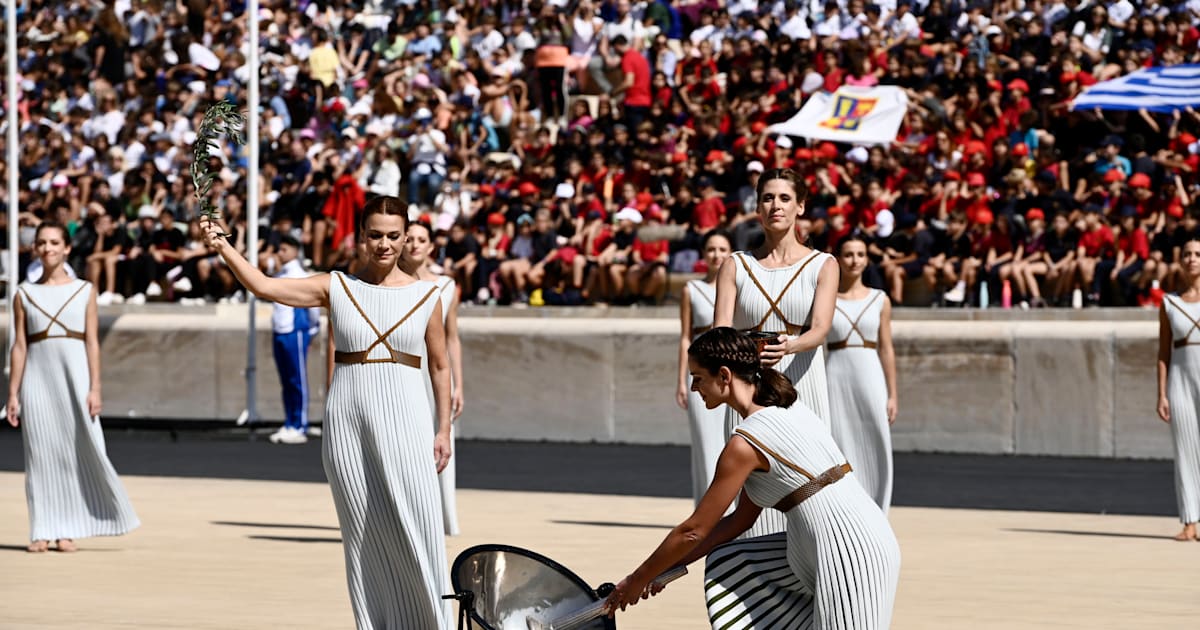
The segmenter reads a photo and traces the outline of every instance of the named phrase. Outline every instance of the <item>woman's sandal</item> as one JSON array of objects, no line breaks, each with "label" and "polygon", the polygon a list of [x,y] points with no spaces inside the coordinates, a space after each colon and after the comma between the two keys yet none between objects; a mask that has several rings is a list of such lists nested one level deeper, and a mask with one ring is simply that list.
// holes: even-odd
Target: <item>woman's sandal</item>
[{"label": "woman's sandal", "polygon": [[30,553],[42,553],[48,551],[49,547],[48,541],[42,540],[37,540],[27,546],[26,551]]}]

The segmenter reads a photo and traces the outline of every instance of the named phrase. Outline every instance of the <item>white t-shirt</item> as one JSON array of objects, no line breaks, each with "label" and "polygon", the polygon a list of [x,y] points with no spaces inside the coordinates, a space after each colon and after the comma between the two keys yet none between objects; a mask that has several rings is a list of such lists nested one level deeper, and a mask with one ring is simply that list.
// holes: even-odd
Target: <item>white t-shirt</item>
[{"label": "white t-shirt", "polygon": [[[444,153],[438,150],[437,144],[445,145],[446,141],[445,134],[440,130],[431,128],[423,133],[417,134],[412,138],[416,148],[412,160],[415,169],[421,174],[428,174],[420,172],[425,168],[431,168],[440,174],[445,175],[446,159]],[[434,143],[435,138],[438,144]]]},{"label": "white t-shirt", "polygon": [[806,21],[798,11],[793,17],[789,19],[780,26],[780,33],[785,36],[793,40],[806,40],[812,38],[812,32]]}]

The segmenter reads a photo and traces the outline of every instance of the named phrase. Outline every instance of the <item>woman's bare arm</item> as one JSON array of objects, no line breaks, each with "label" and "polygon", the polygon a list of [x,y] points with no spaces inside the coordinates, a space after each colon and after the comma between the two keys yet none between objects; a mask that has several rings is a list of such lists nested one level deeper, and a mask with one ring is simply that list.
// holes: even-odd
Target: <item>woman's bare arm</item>
[{"label": "woman's bare arm", "polygon": [[211,222],[207,217],[201,217],[201,228],[204,232],[206,243],[220,255],[230,270],[244,287],[259,298],[299,308],[329,307],[329,274],[319,274],[303,278],[274,278],[266,276],[257,267],[246,260],[228,241],[222,234],[224,230],[220,224]]},{"label": "woman's bare arm", "polygon": [[888,394],[886,410],[889,424],[894,423],[898,410],[898,396],[896,363],[891,326],[891,308],[890,300],[884,295],[880,316],[878,348],[878,352],[883,369]]},{"label": "woman's bare arm", "polygon": [[10,354],[9,396],[6,410],[8,423],[14,427],[18,426],[20,413],[19,394],[22,383],[27,353],[25,315],[25,311],[19,291],[13,300],[14,339]]},{"label": "woman's bare arm", "polygon": [[736,278],[735,257],[730,256],[722,265],[718,273],[715,309],[714,310],[714,327],[724,327],[733,325],[733,319],[736,303]]}]

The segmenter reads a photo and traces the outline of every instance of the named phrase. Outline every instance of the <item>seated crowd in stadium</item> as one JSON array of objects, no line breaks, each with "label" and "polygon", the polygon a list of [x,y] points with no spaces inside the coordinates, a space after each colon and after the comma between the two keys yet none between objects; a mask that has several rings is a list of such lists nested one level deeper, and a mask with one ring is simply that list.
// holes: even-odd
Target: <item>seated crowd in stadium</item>
[{"label": "seated crowd in stadium", "polygon": [[[238,291],[232,277],[198,239],[190,166],[200,117],[217,100],[246,103],[248,19],[259,20],[262,53],[260,170],[248,174],[246,149],[225,141],[209,163],[219,176],[213,192],[240,247],[245,248],[246,178],[259,176],[264,268],[283,234],[296,235],[315,269],[344,268],[354,256],[354,215],[372,194],[406,197],[413,218],[428,221],[437,235],[439,268],[458,279],[465,302],[557,304],[662,302],[670,275],[703,271],[696,249],[704,233],[720,227],[732,233],[736,250],[757,244],[754,184],[765,168],[795,168],[809,184],[802,238],[831,252],[847,234],[862,233],[872,242],[870,282],[904,304],[973,304],[1011,292],[1013,305],[1151,305],[1173,283],[1181,242],[1200,231],[1200,114],[1187,107],[1171,114],[1071,109],[1071,101],[1086,87],[1145,68],[1196,62],[1200,17],[1195,1],[991,0],[830,0],[714,0],[469,2],[465,0],[265,1],[255,17],[238,1],[107,0],[102,2],[26,0],[20,19],[20,216],[24,263],[36,223],[50,217],[71,226],[74,270],[102,287],[101,302],[227,299]],[[871,147],[815,142],[769,132],[770,125],[789,120],[812,94],[845,86],[901,86],[910,106],[895,143]]]}]

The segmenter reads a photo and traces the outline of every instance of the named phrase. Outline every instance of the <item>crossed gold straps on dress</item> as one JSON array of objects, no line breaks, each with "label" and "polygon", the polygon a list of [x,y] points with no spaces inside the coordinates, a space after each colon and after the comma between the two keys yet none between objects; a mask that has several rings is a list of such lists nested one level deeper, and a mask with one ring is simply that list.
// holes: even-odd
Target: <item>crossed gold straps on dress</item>
[{"label": "crossed gold straps on dress", "polygon": [[1163,297],[1167,302],[1173,304],[1192,324],[1192,328],[1181,338],[1174,341],[1173,348],[1181,348],[1190,345],[1200,345],[1200,341],[1194,341],[1190,340],[1191,335],[1195,330],[1200,329],[1200,321],[1193,317],[1184,309],[1169,298]]},{"label": "crossed gold straps on dress", "polygon": [[[52,315],[33,300],[26,290],[21,290],[26,302],[51,319],[44,330],[36,333],[27,333],[26,340],[30,344],[54,338],[65,338],[85,340],[85,333],[80,331],[74,331],[58,320],[69,304],[89,284],[81,283],[80,287],[68,297],[56,313]],[[50,329],[55,325],[61,327],[65,332],[59,335],[50,335]]]},{"label": "crossed gold straps on dress", "polygon": [[809,330],[810,326],[791,323],[782,311],[779,305],[792,285],[800,276],[809,263],[818,257],[818,252],[814,251],[800,266],[784,287],[777,297],[772,298],[770,294],[753,273],[743,253],[737,256],[750,279],[766,299],[769,306],[768,310],[759,323],[748,330],[762,331],[771,314],[775,314],[784,324],[785,332],[765,331],[785,335],[803,334]]},{"label": "crossed gold straps on dress", "polygon": [[[360,364],[393,363],[420,369],[422,364],[420,356],[394,349],[390,345],[387,340],[388,336],[403,324],[431,297],[438,292],[438,287],[434,286],[402,318],[385,332],[381,333],[351,293],[342,275],[336,275],[344,292],[363,319],[378,338],[363,351],[351,352],[335,351],[334,359],[335,363],[348,364]],[[389,356],[385,358],[368,358],[370,353],[381,344],[389,351]]]},{"label": "crossed gold straps on dress", "polygon": [[808,481],[787,495],[772,507],[781,512],[786,512],[813,496],[825,487],[839,480],[852,470],[851,464],[845,463],[833,467],[818,475],[814,475],[803,468],[793,463],[768,447],[743,429],[739,428],[733,431],[750,442],[761,451],[775,459],[794,471],[808,478]]},{"label": "crossed gold straps on dress", "polygon": [[[882,292],[874,291],[872,296],[857,317],[852,319],[840,306],[835,305],[835,309],[843,315],[851,324],[851,330],[844,340],[833,342],[828,345],[830,351],[835,351],[853,347],[860,348],[874,349],[878,347],[877,341],[868,340],[858,327],[859,322],[863,316],[869,309]],[[858,334],[862,342],[859,344],[849,344],[850,339],[853,334]]]}]

